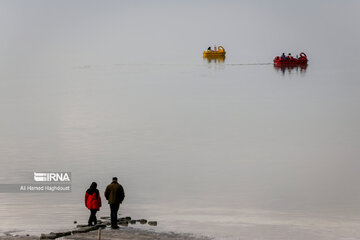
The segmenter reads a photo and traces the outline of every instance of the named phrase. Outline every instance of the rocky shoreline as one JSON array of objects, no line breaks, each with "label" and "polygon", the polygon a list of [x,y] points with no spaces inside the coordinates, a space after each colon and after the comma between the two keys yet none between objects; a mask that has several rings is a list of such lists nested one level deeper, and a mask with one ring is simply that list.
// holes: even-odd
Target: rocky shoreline
[{"label": "rocky shoreline", "polygon": [[[5,233],[5,236],[0,236],[0,240],[18,240],[53,239],[62,238],[60,239],[79,240],[90,240],[96,239],[100,240],[121,239],[132,240],[130,239],[143,240],[153,239],[166,240],[209,240],[209,238],[200,236],[195,236],[191,234],[182,234],[171,232],[159,232],[140,229],[129,226],[129,225],[134,225],[138,223],[143,225],[147,224],[151,226],[157,226],[157,221],[149,221],[145,219],[133,219],[130,217],[119,218],[118,223],[120,228],[115,230],[110,228],[111,223],[109,217],[100,217],[100,219],[95,226],[81,225],[77,225],[75,229],[71,230],[56,232],[52,232],[48,234],[41,234],[40,236],[20,235],[12,235],[11,232]],[[78,222],[74,221],[75,225]]]}]

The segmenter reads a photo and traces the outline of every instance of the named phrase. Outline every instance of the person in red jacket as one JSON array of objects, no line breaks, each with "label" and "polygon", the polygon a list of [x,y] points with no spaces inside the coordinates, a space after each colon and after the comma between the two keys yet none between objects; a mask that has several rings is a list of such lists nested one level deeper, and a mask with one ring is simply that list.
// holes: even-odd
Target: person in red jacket
[{"label": "person in red jacket", "polygon": [[85,206],[89,209],[91,214],[90,215],[88,223],[89,226],[92,226],[97,224],[96,213],[100,209],[101,205],[101,200],[99,192],[97,188],[97,183],[95,182],[93,182],[88,190],[86,191],[85,196]]}]

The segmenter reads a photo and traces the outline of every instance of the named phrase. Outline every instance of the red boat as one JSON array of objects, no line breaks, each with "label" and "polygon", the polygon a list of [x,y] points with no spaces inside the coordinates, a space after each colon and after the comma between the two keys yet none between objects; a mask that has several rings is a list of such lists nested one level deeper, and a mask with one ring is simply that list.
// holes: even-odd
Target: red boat
[{"label": "red boat", "polygon": [[291,56],[287,56],[284,58],[280,56],[276,56],[273,61],[274,61],[274,64],[278,66],[286,66],[293,65],[291,66],[298,65],[306,65],[308,61],[307,57],[305,53],[301,52],[299,58],[295,58]]}]

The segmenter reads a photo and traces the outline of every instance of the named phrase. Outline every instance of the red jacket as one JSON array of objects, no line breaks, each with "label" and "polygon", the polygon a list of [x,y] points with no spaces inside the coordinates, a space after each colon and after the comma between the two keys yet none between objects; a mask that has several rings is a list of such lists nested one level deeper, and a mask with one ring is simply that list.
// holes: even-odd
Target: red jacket
[{"label": "red jacket", "polygon": [[85,206],[89,209],[94,209],[99,210],[99,209],[101,206],[101,200],[100,195],[98,191],[91,192],[87,191],[85,194]]}]

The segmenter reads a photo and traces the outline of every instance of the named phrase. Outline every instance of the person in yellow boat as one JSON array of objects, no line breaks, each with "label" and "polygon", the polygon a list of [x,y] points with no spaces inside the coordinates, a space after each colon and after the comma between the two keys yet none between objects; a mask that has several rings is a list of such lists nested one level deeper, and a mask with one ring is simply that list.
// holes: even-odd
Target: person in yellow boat
[{"label": "person in yellow boat", "polygon": [[211,47],[209,46],[207,50],[210,51],[211,51]]}]

